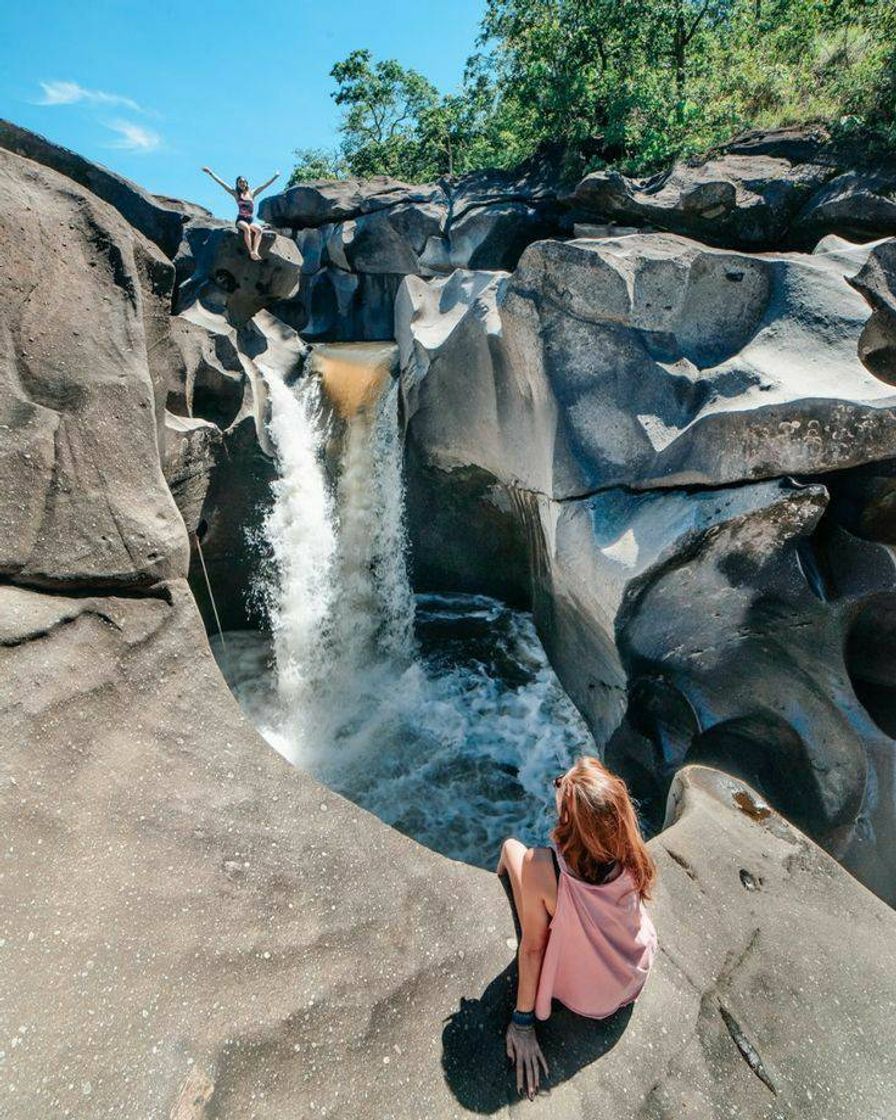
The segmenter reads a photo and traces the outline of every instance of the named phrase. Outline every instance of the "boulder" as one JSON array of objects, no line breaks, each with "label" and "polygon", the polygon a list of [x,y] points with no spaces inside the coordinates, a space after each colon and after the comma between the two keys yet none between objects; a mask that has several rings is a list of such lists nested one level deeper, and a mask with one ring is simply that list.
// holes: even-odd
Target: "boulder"
[{"label": "boulder", "polygon": [[183,243],[176,262],[179,282],[175,310],[181,313],[198,302],[208,311],[225,315],[233,326],[241,327],[261,309],[291,297],[298,291],[302,262],[301,255],[292,241],[271,231],[263,233],[259,262],[250,259],[241,233],[232,224],[192,220],[186,228]]},{"label": "boulder", "polygon": [[156,245],[171,260],[177,253],[188,212],[201,209],[192,204],[152,195],[131,181],[37,134],[4,120],[0,120],[0,147],[53,170],[76,183],[117,210],[128,223]]},{"label": "boulder", "polygon": [[[395,832],[285,763],[247,725],[219,675],[186,587],[176,580],[154,597],[64,597],[0,587],[0,719],[6,745],[0,800],[6,852],[0,969],[6,1037],[5,1109],[11,1120],[67,1111],[86,1120],[107,1115],[257,1116],[340,1114],[349,1097],[372,1116],[450,1118],[465,1110],[491,1114],[511,1107],[515,1092],[503,1053],[503,1031],[513,1002],[513,923],[505,897],[494,875],[440,857]],[[888,1007],[896,997],[896,916],[737,779],[692,765],[675,778],[666,829],[650,843],[660,872],[651,908],[661,953],[635,1007],[597,1024],[557,1010],[540,1034],[551,1069],[550,1092],[526,1108],[562,1120],[601,1114],[643,1120],[657,1114],[830,1117],[885,1115],[894,1088]]]},{"label": "boulder", "polygon": [[[299,185],[262,202],[261,215],[282,229],[289,229],[303,258],[302,281],[298,294],[273,309],[310,339],[337,341],[385,340],[393,337],[394,298],[402,276],[430,276],[451,273],[455,268],[514,269],[525,247],[536,239],[556,233],[564,222],[558,206],[556,178],[538,167],[518,172],[482,171],[415,188],[390,180],[376,179]],[[184,254],[178,265],[186,276],[189,260]]]},{"label": "boulder", "polygon": [[575,216],[652,226],[693,237],[712,245],[750,249],[779,249],[784,246],[810,248],[822,235],[835,233],[861,240],[896,233],[896,205],[891,201],[896,184],[896,164],[869,168],[866,153],[857,152],[855,146],[833,143],[824,129],[811,126],[749,133],[718,149],[704,159],[679,161],[669,170],[644,179],[631,179],[614,170],[596,171],[586,176],[564,200]]},{"label": "boulder", "polygon": [[298,184],[263,199],[259,206],[259,218],[276,227],[296,230],[332,223],[337,223],[397,206],[445,204],[445,193],[440,183],[410,185],[388,177],[378,176],[367,179],[321,180]]},{"label": "boulder", "polygon": [[396,301],[396,334],[401,348],[408,416],[433,465],[448,469],[475,464],[502,481],[560,500],[609,487],[714,486],[790,474],[809,475],[891,457],[896,453],[896,399],[892,387],[863,366],[857,348],[871,309],[848,282],[868,252],[853,253],[848,260],[838,254],[750,256],[711,249],[670,234],[644,234],[597,240],[541,241],[527,248],[514,275],[460,272],[429,283],[409,276]]},{"label": "boulder", "polygon": [[183,523],[162,475],[160,463],[166,388],[158,357],[168,321],[168,306],[173,270],[154,245],[129,226],[110,205],[49,168],[0,149],[0,182],[8,203],[0,217],[0,276],[6,296],[3,306],[0,403],[4,487],[0,505],[0,573],[18,582],[57,588],[137,588],[186,573],[187,543]]}]

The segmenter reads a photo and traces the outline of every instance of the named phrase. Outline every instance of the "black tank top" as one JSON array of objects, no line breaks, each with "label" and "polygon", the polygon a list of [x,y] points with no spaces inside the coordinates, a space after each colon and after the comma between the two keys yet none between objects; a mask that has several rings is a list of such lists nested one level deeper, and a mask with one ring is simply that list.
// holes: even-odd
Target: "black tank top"
[{"label": "black tank top", "polygon": [[[599,877],[594,881],[589,885],[601,885],[610,879],[614,878],[617,867],[617,861],[613,860],[599,865]],[[550,851],[556,879],[559,883],[560,872],[560,868],[556,853],[551,845]]]}]

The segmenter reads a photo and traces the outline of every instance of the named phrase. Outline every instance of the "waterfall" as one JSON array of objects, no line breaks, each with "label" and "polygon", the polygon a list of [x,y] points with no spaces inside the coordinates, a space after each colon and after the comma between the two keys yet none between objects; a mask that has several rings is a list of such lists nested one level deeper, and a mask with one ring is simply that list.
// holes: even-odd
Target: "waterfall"
[{"label": "waterfall", "polygon": [[[398,383],[390,378],[385,390],[340,423],[326,404],[322,380],[312,373],[290,389],[279,377],[269,376],[271,412],[269,430],[277,454],[280,476],[273,485],[273,503],[262,529],[271,557],[263,592],[271,627],[282,732],[287,740],[278,744],[292,761],[307,764],[316,745],[337,735],[413,658],[414,603],[407,575],[401,475],[401,447],[397,419]],[[327,448],[338,447],[337,462],[328,468]]]},{"label": "waterfall", "polygon": [[485,866],[493,866],[501,839],[512,832],[528,842],[544,843],[553,809],[552,775],[568,766],[576,753],[595,752],[593,740],[550,668],[529,615],[479,595],[412,595],[407,571],[397,382],[391,374],[392,348],[384,344],[333,344],[315,347],[303,378],[292,388],[270,372],[270,433],[280,469],[263,532],[270,560],[262,580],[271,633],[230,632],[221,665],[246,714],[285,757],[403,831],[450,856]]}]

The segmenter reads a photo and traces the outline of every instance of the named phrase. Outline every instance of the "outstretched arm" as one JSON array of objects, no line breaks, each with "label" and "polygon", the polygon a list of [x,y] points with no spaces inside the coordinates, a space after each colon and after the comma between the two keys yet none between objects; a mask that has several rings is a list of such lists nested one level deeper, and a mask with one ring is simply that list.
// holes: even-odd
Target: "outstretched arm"
[{"label": "outstretched arm", "polygon": [[203,167],[202,170],[206,173],[229,194],[234,197],[236,196],[236,190],[219,177],[208,167]]},{"label": "outstretched arm", "polygon": [[253,189],[251,193],[253,199],[269,187],[279,176],[280,172],[278,171],[267,181],[261,185]]}]

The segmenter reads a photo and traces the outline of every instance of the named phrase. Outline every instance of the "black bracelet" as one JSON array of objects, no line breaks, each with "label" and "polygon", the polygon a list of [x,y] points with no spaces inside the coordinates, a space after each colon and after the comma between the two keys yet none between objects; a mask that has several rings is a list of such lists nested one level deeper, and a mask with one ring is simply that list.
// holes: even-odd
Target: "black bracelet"
[{"label": "black bracelet", "polygon": [[534,1011],[524,1012],[514,1009],[512,1013],[512,1023],[520,1027],[534,1027],[535,1023],[535,1016]]}]

